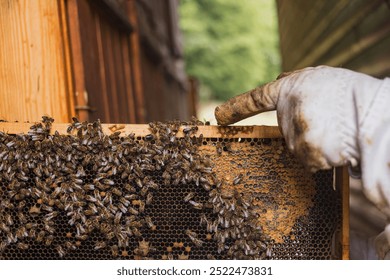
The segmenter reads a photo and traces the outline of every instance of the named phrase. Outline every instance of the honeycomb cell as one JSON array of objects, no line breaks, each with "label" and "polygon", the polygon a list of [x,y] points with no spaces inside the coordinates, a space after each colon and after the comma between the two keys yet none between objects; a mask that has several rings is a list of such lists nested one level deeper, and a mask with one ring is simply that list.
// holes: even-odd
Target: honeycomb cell
[{"label": "honeycomb cell", "polygon": [[[51,120],[45,119],[42,123],[33,125],[30,132],[24,136],[0,134],[0,153],[2,157],[0,168],[0,245],[0,259],[165,259],[174,258],[207,259],[211,256],[217,259],[248,259],[259,258],[284,259],[329,259],[333,257],[332,238],[334,232],[340,228],[340,197],[333,187],[333,171],[323,171],[311,175],[290,155],[282,139],[238,138],[204,138],[198,141],[191,131],[181,139],[176,136],[180,122],[151,124],[151,134],[144,137],[136,135],[107,136],[103,134],[99,122],[91,123],[74,122],[71,127],[75,135],[50,135]],[[186,201],[186,195],[193,193],[193,197]]]}]

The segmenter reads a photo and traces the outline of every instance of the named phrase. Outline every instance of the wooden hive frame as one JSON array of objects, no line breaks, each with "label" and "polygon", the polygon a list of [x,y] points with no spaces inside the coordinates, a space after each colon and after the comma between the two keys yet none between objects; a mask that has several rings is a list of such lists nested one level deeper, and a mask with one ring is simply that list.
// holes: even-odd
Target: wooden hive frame
[{"label": "wooden hive frame", "polygon": [[[216,139],[217,138],[242,139],[267,138],[277,139],[282,137],[278,127],[260,126],[232,126],[228,127],[212,126],[199,126],[197,133],[198,136],[202,134],[204,138]],[[349,178],[347,170],[345,167],[339,167],[334,169],[334,188],[338,191],[341,198],[341,223],[340,234],[337,238],[338,245],[342,254],[339,257],[343,259],[349,259]],[[149,126],[141,124],[102,124],[103,133],[110,134],[119,131],[125,135],[133,133],[137,136],[143,137],[150,133]],[[22,133],[26,134],[30,129],[32,123],[18,123],[0,122],[0,131],[10,134],[18,134]],[[56,130],[61,134],[66,135],[69,124],[65,123],[53,123],[52,130],[51,130],[53,134]],[[179,137],[183,136],[182,130],[180,130],[177,135]]]}]

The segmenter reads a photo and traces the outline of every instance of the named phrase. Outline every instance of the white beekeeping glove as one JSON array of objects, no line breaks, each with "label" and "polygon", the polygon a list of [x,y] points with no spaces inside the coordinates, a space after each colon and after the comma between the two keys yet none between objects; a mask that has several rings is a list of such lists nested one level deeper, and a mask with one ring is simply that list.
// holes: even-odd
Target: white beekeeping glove
[{"label": "white beekeeping glove", "polygon": [[387,123],[390,119],[390,79],[377,79],[367,75],[344,69],[324,66],[306,68],[281,75],[277,80],[233,98],[215,109],[215,115],[219,124],[226,125],[236,122],[244,118],[266,111],[277,110],[278,122],[289,149],[313,171],[348,164],[352,167],[357,167],[361,164],[364,191],[368,198],[390,217],[389,207],[390,203],[390,133],[383,133],[383,129],[389,131]]}]

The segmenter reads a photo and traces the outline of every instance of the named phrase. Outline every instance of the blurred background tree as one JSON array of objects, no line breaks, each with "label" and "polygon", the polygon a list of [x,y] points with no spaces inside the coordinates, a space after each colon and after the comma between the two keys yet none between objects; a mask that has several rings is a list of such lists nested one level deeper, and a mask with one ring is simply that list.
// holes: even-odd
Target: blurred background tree
[{"label": "blurred background tree", "polygon": [[200,82],[200,93],[201,101],[210,100],[225,100],[240,93],[275,79],[280,71],[280,59],[278,41],[277,19],[275,1],[271,0],[247,0],[243,1],[229,0],[180,0],[180,24],[184,37],[184,43],[186,70],[188,74],[197,78]]}]

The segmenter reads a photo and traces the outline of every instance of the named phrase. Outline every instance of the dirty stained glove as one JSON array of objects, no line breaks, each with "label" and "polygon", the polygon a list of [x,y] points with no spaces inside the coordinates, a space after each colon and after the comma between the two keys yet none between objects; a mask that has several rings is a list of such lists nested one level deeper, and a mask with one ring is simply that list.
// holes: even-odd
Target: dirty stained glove
[{"label": "dirty stained glove", "polygon": [[215,109],[215,115],[219,125],[227,125],[262,112],[273,110],[277,110],[278,123],[289,149],[307,166],[313,171],[320,169],[326,169],[336,166],[348,165],[361,168],[364,192],[369,199],[390,218],[390,113],[390,79],[377,79],[370,76],[345,69],[324,66],[306,68],[280,75],[277,80],[233,98]]},{"label": "dirty stained glove", "polygon": [[390,224],[385,227],[385,230],[376,237],[374,243],[375,241],[375,246],[378,257],[380,259],[390,260]]},{"label": "dirty stained glove", "polygon": [[[278,123],[289,149],[300,158],[303,163],[313,171],[330,168],[336,166],[348,165],[355,167],[361,164],[363,169],[368,165],[373,164],[363,161],[366,156],[372,152],[375,133],[390,119],[390,112],[387,108],[390,103],[390,79],[380,80],[367,75],[345,69],[326,66],[310,67],[280,75],[277,80],[233,98],[229,100],[215,109],[215,116],[219,125],[227,125],[265,111],[277,110]],[[374,201],[379,202],[377,193],[368,194]]]}]

